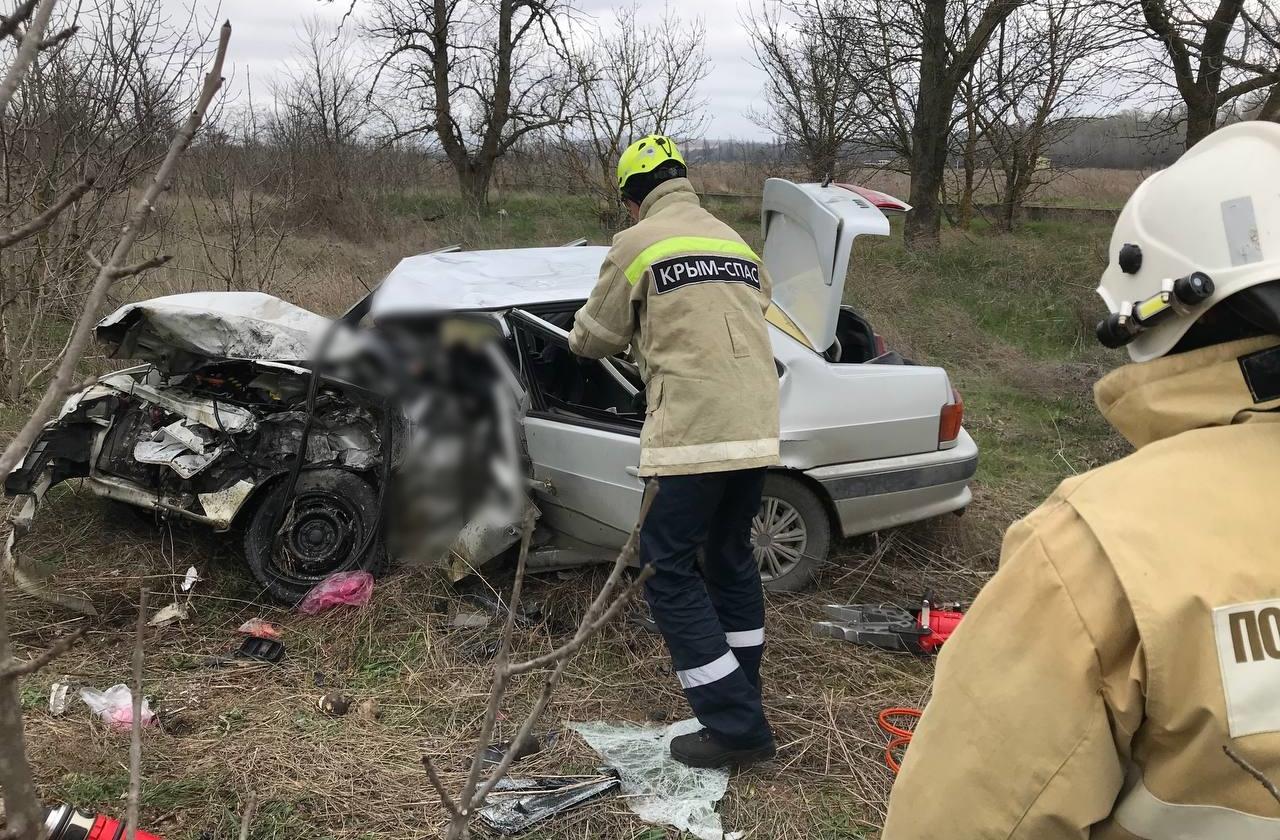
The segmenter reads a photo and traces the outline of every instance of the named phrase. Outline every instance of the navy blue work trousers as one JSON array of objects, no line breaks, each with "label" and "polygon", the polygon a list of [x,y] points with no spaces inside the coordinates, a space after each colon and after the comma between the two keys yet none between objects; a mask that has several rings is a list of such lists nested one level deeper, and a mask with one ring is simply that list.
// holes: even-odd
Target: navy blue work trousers
[{"label": "navy blue work trousers", "polygon": [[760,666],[764,642],[764,610],[761,580],[752,549],[751,525],[760,508],[765,469],[656,477],[658,491],[640,532],[640,560],[653,565],[656,573],[646,582],[645,597],[669,650],[677,676],[692,709],[703,726],[724,743],[735,748],[755,748],[773,739],[761,705]]}]

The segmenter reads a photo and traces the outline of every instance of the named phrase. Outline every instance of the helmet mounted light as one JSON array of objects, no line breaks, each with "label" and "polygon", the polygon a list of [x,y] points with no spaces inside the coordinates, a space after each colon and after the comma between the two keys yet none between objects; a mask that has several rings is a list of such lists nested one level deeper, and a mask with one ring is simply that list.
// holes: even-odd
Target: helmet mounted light
[{"label": "helmet mounted light", "polygon": [[1127,345],[1143,331],[1156,325],[1175,312],[1187,313],[1213,296],[1215,288],[1212,279],[1200,271],[1180,278],[1163,280],[1161,291],[1137,303],[1123,302],[1119,311],[1111,314],[1097,325],[1096,334],[1100,343],[1109,348],[1115,349]]}]

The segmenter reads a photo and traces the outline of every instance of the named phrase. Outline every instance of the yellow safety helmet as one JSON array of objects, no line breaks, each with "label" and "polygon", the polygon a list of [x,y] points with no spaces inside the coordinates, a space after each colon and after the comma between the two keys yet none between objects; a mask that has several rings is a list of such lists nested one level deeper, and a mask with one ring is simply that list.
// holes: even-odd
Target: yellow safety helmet
[{"label": "yellow safety helmet", "polygon": [[652,171],[665,162],[674,161],[685,167],[685,162],[674,142],[666,136],[653,134],[640,139],[628,147],[621,155],[617,169],[618,185],[620,191],[632,176]]}]

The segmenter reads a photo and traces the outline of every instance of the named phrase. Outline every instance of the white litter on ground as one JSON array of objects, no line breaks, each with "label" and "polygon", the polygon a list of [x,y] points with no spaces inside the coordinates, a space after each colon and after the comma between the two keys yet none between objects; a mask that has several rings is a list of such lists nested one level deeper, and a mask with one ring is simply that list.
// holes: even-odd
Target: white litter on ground
[{"label": "white litter on ground", "polygon": [[704,840],[723,840],[726,836],[715,806],[727,790],[729,774],[726,770],[695,769],[676,762],[670,757],[669,746],[673,737],[699,731],[701,725],[695,718],[660,727],[599,722],[569,724],[608,764],[619,772],[627,804],[640,818],[650,823],[670,825]]},{"label": "white litter on ground", "polygon": [[147,623],[153,627],[161,627],[176,621],[183,621],[188,619],[189,615],[189,610],[188,606],[174,602],[158,610]]}]

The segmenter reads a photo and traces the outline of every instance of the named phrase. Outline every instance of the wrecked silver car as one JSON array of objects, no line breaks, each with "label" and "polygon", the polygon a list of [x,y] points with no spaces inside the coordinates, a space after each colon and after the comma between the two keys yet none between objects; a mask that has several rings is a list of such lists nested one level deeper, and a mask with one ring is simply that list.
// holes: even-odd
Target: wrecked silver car
[{"label": "wrecked silver car", "polygon": [[[464,252],[455,247],[407,257],[341,318],[330,320],[263,294],[225,292],[173,296],[126,306],[100,323],[97,335],[114,358],[137,358],[148,364],[113,374],[70,400],[6,484],[8,493],[27,495],[14,532],[20,537],[49,486],[76,477],[103,496],[224,529],[242,529],[247,563],[272,596],[291,602],[332,571],[385,568],[388,554],[403,564],[444,566],[455,581],[506,555],[530,515],[536,520],[527,568],[549,570],[612,560],[635,524],[644,486],[637,469],[647,397],[634,360],[626,354],[586,363],[569,353],[568,330],[595,283],[606,249],[581,241],[558,247]],[[779,377],[781,466],[768,472],[753,547],[766,588],[790,592],[806,587],[838,539],[962,511],[970,501],[979,448],[963,426],[963,402],[944,368],[912,363],[887,347],[867,319],[843,301],[854,240],[891,232],[885,213],[906,205],[861,187],[768,180],[762,200],[762,258],[775,282],[768,329]]]},{"label": "wrecked silver car", "polygon": [[[6,493],[25,497],[13,534],[21,538],[49,487],[75,477],[101,497],[207,524],[219,531],[242,527],[245,557],[254,574],[275,598],[294,602],[326,574],[358,567],[378,572],[386,563],[378,521],[390,463],[394,414],[383,409],[385,401],[367,389],[331,376],[320,377],[313,395],[308,362],[331,320],[262,293],[181,294],[124,306],[99,324],[95,335],[112,357],[144,360],[144,364],[109,374],[69,399],[6,482]],[[284,499],[294,498],[284,521]],[[303,438],[308,441],[304,458],[298,458]]]}]

